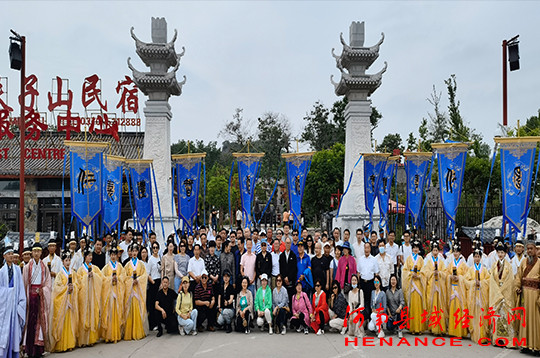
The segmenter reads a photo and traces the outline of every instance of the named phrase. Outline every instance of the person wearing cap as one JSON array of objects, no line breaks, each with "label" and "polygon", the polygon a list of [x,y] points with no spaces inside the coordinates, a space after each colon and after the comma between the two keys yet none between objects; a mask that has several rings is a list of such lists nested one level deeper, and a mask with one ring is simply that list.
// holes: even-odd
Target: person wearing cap
[{"label": "person wearing cap", "polygon": [[214,326],[216,322],[217,311],[217,307],[213,285],[212,281],[210,280],[208,271],[205,269],[201,275],[201,280],[195,288],[194,297],[195,306],[198,312],[197,323],[197,330],[202,333],[203,329],[202,324],[207,320],[207,330],[211,332],[215,330]]},{"label": "person wearing cap", "polygon": [[421,271],[424,265],[424,261],[419,252],[421,244],[417,239],[412,242],[412,254],[406,260],[402,272],[402,281],[403,293],[406,304],[409,310],[409,316],[413,318],[410,322],[409,331],[413,334],[419,334],[423,333],[426,327],[426,324],[422,322],[421,316],[424,308],[424,293],[425,291],[424,282],[421,276]]},{"label": "person wearing cap", "polygon": [[77,241],[75,237],[74,232],[72,236],[71,234],[68,239],[68,235],[66,235],[66,240],[70,256],[72,260],[76,252],[77,246]]},{"label": "person wearing cap", "polygon": [[40,258],[42,254],[42,247],[36,236],[36,241],[32,247],[32,260],[23,268],[23,280],[25,287],[27,304],[25,334],[23,340],[24,352],[30,357],[34,357],[43,355],[48,334],[51,291],[51,278],[50,271]]},{"label": "person wearing cap", "polygon": [[231,280],[232,275],[229,269],[225,269],[222,276],[223,282],[218,289],[218,309],[217,307],[218,314],[217,325],[224,327],[227,333],[232,332],[232,321],[234,317],[234,302],[235,290],[232,285]]},{"label": "person wearing cap", "polygon": [[148,279],[148,275],[143,261],[137,258],[139,250],[139,245],[135,242],[128,246],[132,257],[124,266],[126,278],[124,283],[125,287],[125,294],[124,299],[126,303],[124,336],[124,340],[138,340],[144,338],[146,335],[144,328],[147,319],[146,300],[146,295]]},{"label": "person wearing cap", "polygon": [[168,334],[178,334],[179,332],[178,324],[175,312],[175,307],[177,299],[177,293],[173,290],[169,289],[170,282],[168,276],[163,276],[162,281],[161,288],[158,292],[155,303],[155,308],[156,312],[159,316],[157,338],[163,335],[163,324],[165,327]]},{"label": "person wearing cap", "polygon": [[307,293],[309,298],[313,289],[313,279],[311,269],[311,261],[309,257],[305,251],[305,241],[299,241],[297,247],[298,247],[297,264],[297,279],[302,283],[303,291]]},{"label": "person wearing cap", "polygon": [[25,266],[29,263],[32,257],[32,251],[31,246],[29,246],[25,244],[22,254],[21,269],[21,273],[24,266]]},{"label": "person wearing cap", "polygon": [[295,287],[296,290],[292,297],[292,316],[290,320],[290,329],[296,329],[299,334],[303,328],[304,334],[308,334],[311,321],[310,317],[313,312],[311,304],[306,292],[303,291],[301,281],[297,281]]},{"label": "person wearing cap", "polygon": [[[496,329],[494,330],[491,341],[495,345],[508,347],[513,345],[512,340],[515,336],[515,331],[513,325],[508,323],[507,317],[512,314],[512,310],[514,306],[515,301],[514,297],[515,293],[514,280],[511,264],[505,258],[507,254],[507,246],[500,240],[495,248],[497,255],[497,261],[494,262],[490,271],[489,290],[489,307],[492,307],[495,314],[500,316],[493,318]],[[505,344],[505,337],[509,341]]]},{"label": "person wearing cap", "polygon": [[50,237],[48,244],[48,255],[43,259],[43,263],[49,268],[52,280],[53,284],[57,273],[62,269],[62,261],[58,255],[56,255],[57,246],[57,242],[56,242],[54,237]]},{"label": "person wearing cap", "polygon": [[446,275],[444,260],[439,257],[439,242],[434,237],[430,243],[431,251],[431,255],[424,260],[424,265],[421,270],[422,276],[426,285],[424,293],[424,309],[426,309],[430,315],[441,317],[440,321],[440,325],[435,324],[427,328],[432,334],[437,335],[443,334],[446,330],[446,320],[447,322],[449,312],[446,312],[444,308],[447,307]]},{"label": "person wearing cap", "polygon": [[357,264],[355,258],[351,254],[350,242],[345,242],[342,247],[342,255],[339,259],[335,279],[339,282],[342,289],[349,283],[352,276],[357,273]]},{"label": "person wearing cap", "polygon": [[117,342],[121,340],[122,336],[122,331],[124,324],[124,308],[125,303],[124,299],[125,295],[124,291],[125,271],[121,264],[118,261],[119,252],[117,246],[112,245],[109,249],[109,256],[110,260],[105,266],[102,271],[103,281],[101,296],[101,303],[103,308],[101,316],[101,337],[106,342]]},{"label": "person wearing cap", "polygon": [[257,253],[255,264],[255,269],[257,280],[257,287],[261,287],[261,275],[266,274],[268,278],[272,276],[272,267],[273,259],[271,254],[267,250],[267,242],[266,238],[260,239],[261,251],[258,255]]},{"label": "person wearing cap", "polygon": [[196,309],[193,308],[193,302],[192,295],[189,290],[190,284],[190,278],[187,276],[183,276],[181,283],[181,287],[177,298],[175,310],[178,317],[178,322],[180,334],[182,335],[188,334],[197,335],[196,325],[198,313]]},{"label": "person wearing cap", "polygon": [[490,330],[489,326],[486,324],[480,324],[482,318],[489,309],[488,305],[489,295],[489,286],[490,274],[488,269],[482,262],[482,256],[483,252],[480,248],[476,248],[473,252],[473,267],[469,267],[465,279],[466,286],[467,290],[466,295],[466,300],[468,304],[469,313],[472,317],[469,329],[471,336],[471,341],[478,343],[481,338],[488,337]]},{"label": "person wearing cap", "polygon": [[[269,334],[273,334],[272,319],[272,293],[271,289],[268,285],[268,276],[266,273],[262,273],[260,277],[261,285],[257,290],[254,302],[254,312],[256,317],[256,322],[261,331],[265,330],[264,329],[264,323],[268,324],[269,328]],[[266,255],[270,256],[269,254]]]},{"label": "person wearing cap", "polygon": [[63,352],[75,348],[77,341],[76,333],[80,322],[78,316],[79,311],[78,302],[78,287],[77,276],[71,272],[70,268],[71,260],[71,253],[68,249],[67,251],[62,252],[61,258],[63,265],[56,278],[52,288],[51,317],[50,336],[49,334],[51,352]]},{"label": "person wearing cap", "polygon": [[215,241],[211,241],[208,246],[208,253],[204,259],[206,269],[208,273],[210,279],[213,285],[217,287],[219,280],[221,270],[220,267],[220,261],[216,254],[215,255],[216,250],[216,246],[217,246]]},{"label": "person wearing cap", "polygon": [[523,322],[526,322],[525,327],[519,323],[519,337],[520,341],[527,340],[524,349],[524,353],[533,353],[540,354],[540,259],[538,259],[537,247],[533,240],[527,240],[527,259],[521,263],[515,281],[515,289],[518,296],[518,303],[523,302],[524,311],[523,314]]},{"label": "person wearing cap", "polygon": [[0,357],[17,357],[20,353],[20,346],[26,318],[26,302],[25,287],[23,282],[21,270],[15,266],[13,255],[14,249],[8,237],[3,240],[5,244],[3,254],[4,264],[0,270],[0,300],[3,306],[3,313],[0,317],[0,327],[5,328],[1,331],[0,338]]},{"label": "person wearing cap", "polygon": [[92,264],[93,252],[87,249],[84,254],[84,261],[82,266],[77,272],[77,281],[79,285],[78,292],[78,304],[79,322],[86,323],[78,325],[79,329],[77,334],[78,340],[78,345],[83,347],[87,346],[91,346],[99,340],[100,336],[99,331],[101,300],[101,295],[103,278],[100,269],[96,266]]},{"label": "person wearing cap", "polygon": [[467,328],[459,321],[460,317],[455,315],[455,312],[465,312],[465,310],[469,309],[468,301],[466,296],[467,290],[466,282],[464,278],[468,271],[468,267],[463,256],[461,254],[461,245],[459,239],[456,237],[451,249],[453,251],[449,265],[446,266],[446,272],[447,278],[446,289],[448,293],[448,309],[449,307],[448,317],[449,321],[448,326],[448,335],[462,338],[468,334]]},{"label": "person wearing cap", "polygon": [[[520,266],[522,262],[526,260],[527,255],[525,253],[524,255],[525,248],[523,240],[521,236],[522,235],[519,235],[516,240],[514,245],[514,249],[515,255],[512,257],[511,262],[514,276],[515,275],[516,275]],[[529,236],[528,240],[534,239],[534,235],[533,234],[531,239]]]}]

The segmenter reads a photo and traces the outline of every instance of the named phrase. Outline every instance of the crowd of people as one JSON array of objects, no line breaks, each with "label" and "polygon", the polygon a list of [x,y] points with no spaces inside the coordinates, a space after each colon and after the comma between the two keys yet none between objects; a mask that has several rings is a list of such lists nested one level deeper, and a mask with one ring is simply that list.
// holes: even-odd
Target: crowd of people
[{"label": "crowd of people", "polygon": [[303,334],[333,332],[359,337],[369,334],[382,338],[391,333],[403,338],[403,332],[468,337],[476,344],[487,338],[493,345],[514,347],[518,338],[523,352],[540,353],[540,242],[532,234],[525,243],[520,237],[512,247],[501,236],[495,238],[493,251],[486,255],[479,237],[473,240],[473,253],[467,258],[462,255],[459,240],[451,242],[451,250],[444,254],[439,240],[421,241],[414,230],[405,230],[399,244],[395,242],[395,231],[379,232],[357,229],[353,239],[348,229],[328,232],[291,229],[286,223],[281,229],[263,231],[247,229],[214,231],[202,228],[188,235],[170,234],[163,248],[152,232],[145,241],[141,232],[130,230],[93,240],[85,236],[77,240],[73,234],[67,240],[67,248],[58,255],[60,242],[50,241],[45,254],[39,241],[24,250],[20,259],[7,239],[3,253],[4,263],[0,271],[1,327],[7,327],[0,336],[0,355],[15,356],[23,352],[30,357],[40,357],[45,351],[60,352],[101,342],[142,339],[152,330],[156,330],[158,338],[164,334],[194,335],[205,330],[248,333],[254,328],[273,334],[286,334],[289,329]]}]

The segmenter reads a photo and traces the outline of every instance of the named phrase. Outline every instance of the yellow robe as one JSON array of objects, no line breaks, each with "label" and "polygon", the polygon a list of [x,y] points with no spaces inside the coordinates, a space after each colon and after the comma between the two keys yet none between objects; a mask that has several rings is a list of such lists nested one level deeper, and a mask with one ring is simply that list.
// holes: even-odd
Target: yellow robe
[{"label": "yellow robe", "polygon": [[[426,322],[422,323],[423,303],[424,286],[420,274],[422,268],[424,264],[423,258],[418,254],[416,261],[414,259],[412,254],[407,259],[403,268],[402,274],[404,298],[409,309],[409,317],[412,318],[410,322],[410,333],[423,333],[427,327]],[[418,273],[418,278],[413,278],[413,272],[416,265]]]},{"label": "yellow robe", "polygon": [[99,340],[99,332],[102,282],[102,275],[100,270],[96,265],[91,265],[93,276],[89,278],[89,272],[84,262],[77,272],[79,287],[78,299],[79,315],[79,325],[78,342],[79,346],[83,346],[92,345]]},{"label": "yellow robe", "polygon": [[[446,267],[447,281],[446,285],[448,298],[448,333],[450,336],[461,337],[466,337],[468,328],[464,324],[466,312],[465,311],[468,307],[466,295],[466,291],[465,276],[469,268],[464,257],[460,255],[456,266],[456,261],[454,257],[452,257],[450,264]],[[458,278],[458,282],[453,282],[451,278],[455,266]]]},{"label": "yellow robe", "polygon": [[77,274],[71,274],[72,277],[73,291],[68,294],[69,273],[62,267],[53,284],[51,299],[51,321],[49,333],[51,352],[63,352],[75,348],[77,343],[78,312],[77,293],[78,284],[77,283]]},{"label": "yellow robe", "polygon": [[[121,264],[117,262],[115,269],[111,261],[102,269],[103,283],[101,297],[102,310],[101,321],[101,337],[107,342],[116,342],[122,339],[122,331],[124,324],[124,311],[125,289],[124,285],[125,279],[125,275],[124,270]],[[113,272],[116,273],[117,282],[113,286]]]},{"label": "yellow robe", "polygon": [[[471,342],[479,343],[480,338],[489,337],[489,330],[488,323],[483,320],[483,316],[487,314],[489,306],[489,284],[490,274],[485,265],[481,265],[478,271],[473,264],[473,267],[470,267],[465,277],[465,281],[467,289],[467,298],[469,313],[472,317],[470,322],[469,329],[471,336]],[[480,282],[480,286],[476,287],[477,272],[479,272]]]},{"label": "yellow robe", "polygon": [[446,285],[446,274],[444,262],[438,257],[438,278],[435,278],[434,274],[435,270],[434,258],[432,256],[425,261],[421,271],[423,284],[425,288],[423,301],[424,307],[428,314],[427,320],[428,330],[433,334],[440,335],[446,331],[447,312]]},{"label": "yellow robe", "polygon": [[[526,338],[526,347],[533,350],[540,351],[540,259],[537,259],[535,263],[526,275],[524,274],[527,267],[527,258],[521,264],[518,270],[515,280],[516,287],[522,290],[521,296],[522,304],[517,305],[525,308],[525,322],[524,328],[521,321],[517,321],[519,328],[519,340]],[[523,312],[517,311],[513,313],[521,313],[523,317]]]},{"label": "yellow robe", "polygon": [[[132,259],[126,264],[125,269],[125,327],[124,340],[138,340],[144,338],[146,335],[147,320],[146,303],[146,295],[147,281],[148,277],[144,263],[140,260],[136,260],[135,265]],[[134,271],[137,276],[137,284],[134,284],[133,275]]]},{"label": "yellow robe", "polygon": [[[500,315],[500,317],[494,317],[495,325],[495,331],[493,331],[493,326],[490,326],[492,335],[492,342],[494,345],[499,337],[504,337],[508,339],[508,347],[513,346],[512,341],[515,336],[515,331],[513,325],[508,323],[508,313],[511,313],[511,309],[514,308],[514,295],[515,291],[514,284],[513,271],[510,263],[503,259],[502,276],[500,279],[497,264],[499,262],[497,258],[490,271],[489,300],[489,307],[492,308],[496,315]],[[504,345],[501,342],[499,346]],[[491,319],[489,323],[491,324]]]}]

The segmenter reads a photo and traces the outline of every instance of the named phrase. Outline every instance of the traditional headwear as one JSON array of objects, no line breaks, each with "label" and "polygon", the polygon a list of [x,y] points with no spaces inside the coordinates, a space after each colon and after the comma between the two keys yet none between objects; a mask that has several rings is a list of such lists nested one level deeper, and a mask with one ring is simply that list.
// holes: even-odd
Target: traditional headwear
[{"label": "traditional headwear", "polygon": [[69,245],[72,241],[73,242],[77,243],[77,239],[76,238],[75,233],[76,232],[72,231],[70,233],[69,241],[68,239],[68,243]]},{"label": "traditional headwear", "polygon": [[415,247],[416,247],[420,249],[421,248],[421,244],[419,240],[415,239],[411,244],[413,249]]},{"label": "traditional headwear", "polygon": [[481,256],[482,256],[483,252],[481,249],[475,249],[473,252],[473,256],[477,254]]},{"label": "traditional headwear", "polygon": [[514,247],[517,246],[524,246],[523,238],[521,234],[522,233],[518,234],[517,238],[515,242]]},{"label": "traditional headwear", "polygon": [[23,249],[23,250],[22,254],[29,253],[33,252],[32,251],[32,246],[30,245],[25,245]]},{"label": "traditional headwear", "polygon": [[11,253],[9,252],[13,253],[14,252],[14,248],[13,245],[10,240],[8,236],[7,235],[4,239],[4,254]]},{"label": "traditional headwear", "polygon": [[435,248],[439,249],[439,244],[435,237],[430,241],[430,250],[433,250]]},{"label": "traditional headwear", "polygon": [[461,252],[461,244],[459,240],[460,239],[456,239],[458,238],[456,237],[453,242],[452,245],[452,249],[453,251],[457,251]]},{"label": "traditional headwear", "polygon": [[507,248],[505,244],[501,241],[500,241],[496,244],[495,249],[497,251],[502,251],[507,252]]},{"label": "traditional headwear", "polygon": [[71,257],[71,252],[70,254],[69,250],[65,250],[63,251],[62,251],[61,255],[61,259],[62,261],[69,257],[70,259]]}]

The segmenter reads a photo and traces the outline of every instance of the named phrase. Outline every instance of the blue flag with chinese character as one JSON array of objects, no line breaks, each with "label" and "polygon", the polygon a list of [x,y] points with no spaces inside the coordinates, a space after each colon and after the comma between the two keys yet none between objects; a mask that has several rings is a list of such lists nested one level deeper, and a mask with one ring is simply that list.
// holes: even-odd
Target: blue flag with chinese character
[{"label": "blue flag with chinese character", "polygon": [[382,228],[387,228],[388,220],[388,214],[389,202],[391,190],[392,182],[396,166],[396,157],[390,157],[387,161],[386,165],[381,177],[377,192],[377,197],[379,204],[379,210],[380,214],[379,227]]},{"label": "blue flag with chinese character", "polygon": [[193,226],[193,222],[197,215],[198,209],[199,192],[202,161],[206,154],[202,153],[196,154],[177,155],[173,155],[172,159],[175,163],[176,184],[178,199],[178,214],[179,216],[187,226],[188,230],[191,232]]},{"label": "blue flag with chinese character", "polygon": [[532,175],[534,171],[534,163],[537,143],[540,139],[539,137],[520,137],[516,138],[495,138],[496,142],[500,143],[501,172],[502,188],[502,205],[503,219],[509,224],[512,233],[520,232],[525,233],[527,217],[530,199],[530,191],[532,184]]},{"label": "blue flag with chinese character", "polygon": [[255,185],[258,178],[260,166],[260,161],[264,154],[265,153],[235,153],[234,156],[236,157],[238,166],[239,180],[240,194],[243,216],[245,220],[245,227],[250,227],[253,219],[252,214],[252,207],[254,196]]},{"label": "blue flag with chinese character", "polygon": [[439,143],[437,144],[432,144],[432,148],[436,150],[438,162],[438,172],[440,195],[441,203],[447,219],[446,231],[449,237],[454,237],[456,215],[461,196],[464,173],[467,156],[468,143]]},{"label": "blue flag with chinese character", "polygon": [[104,159],[103,170],[103,187],[102,204],[103,210],[102,215],[104,224],[107,228],[109,232],[117,225],[121,217],[122,193],[123,165],[125,158],[107,155]]},{"label": "blue flag with chinese character", "polygon": [[406,225],[409,221],[409,213],[413,219],[413,225],[417,227],[419,215],[421,210],[424,188],[427,175],[427,170],[432,157],[431,153],[427,153],[421,152],[417,153],[413,152],[406,152],[405,168],[406,174],[407,192],[406,209],[405,213],[406,217]]},{"label": "blue flag with chinese character", "polygon": [[102,176],[103,152],[108,143],[65,141],[65,145],[69,147],[70,151],[70,167],[71,209],[72,217],[75,217],[80,224],[87,228],[96,220],[101,213],[102,209]]},{"label": "blue flag with chinese character", "polygon": [[284,157],[286,162],[287,181],[289,208],[290,211],[293,216],[294,223],[294,227],[300,229],[301,223],[300,219],[303,195],[307,176],[309,172],[313,153],[296,153],[292,154],[283,154],[282,157]]},{"label": "blue flag with chinese character", "polygon": [[147,228],[148,221],[153,218],[152,180],[151,173],[151,160],[128,160],[131,183],[131,188],[134,200],[136,216],[136,219],[143,228]]},{"label": "blue flag with chinese character", "polygon": [[377,196],[380,179],[385,168],[388,156],[388,154],[375,153],[371,154],[364,154],[364,181],[365,203],[366,210],[368,211],[370,218],[370,229],[372,226],[372,219],[375,200]]}]

